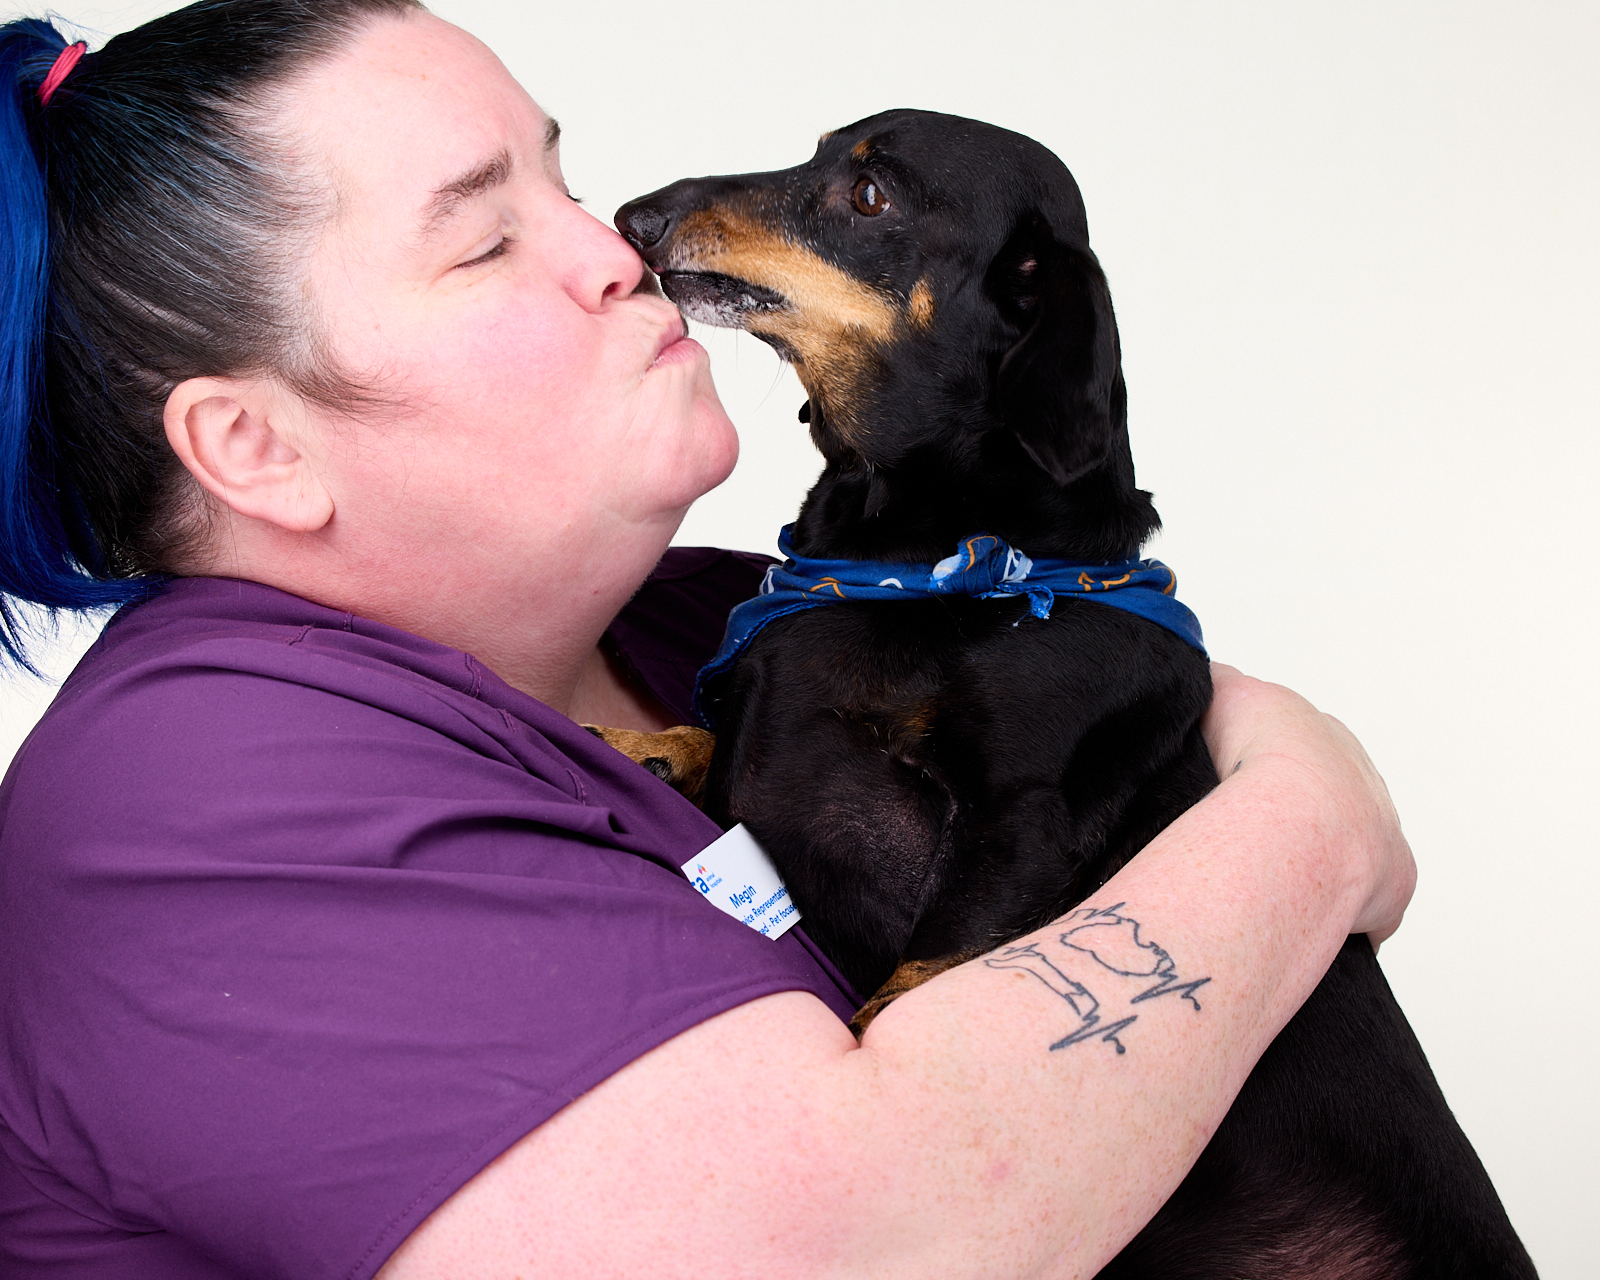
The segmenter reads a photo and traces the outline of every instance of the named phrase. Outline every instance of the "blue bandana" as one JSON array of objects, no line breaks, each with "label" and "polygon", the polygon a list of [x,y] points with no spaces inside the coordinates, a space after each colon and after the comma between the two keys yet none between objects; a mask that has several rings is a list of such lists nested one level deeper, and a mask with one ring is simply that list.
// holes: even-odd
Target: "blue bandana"
[{"label": "blue bandana", "polygon": [[1175,598],[1176,574],[1155,559],[1096,565],[1060,560],[1034,560],[994,535],[978,534],[964,540],[955,554],[931,566],[868,561],[806,559],[793,555],[790,524],[780,532],[779,548],[786,558],[783,564],[770,566],[757,596],[732,609],[724,639],[715,657],[699,672],[694,693],[694,711],[701,724],[711,727],[705,700],[709,683],[729,669],[737,655],[761,629],[778,617],[839,600],[897,601],[955,595],[988,599],[1024,595],[1035,618],[1048,619],[1057,594],[1085,598],[1130,612],[1163,626],[1204,654],[1201,628],[1195,615]]}]

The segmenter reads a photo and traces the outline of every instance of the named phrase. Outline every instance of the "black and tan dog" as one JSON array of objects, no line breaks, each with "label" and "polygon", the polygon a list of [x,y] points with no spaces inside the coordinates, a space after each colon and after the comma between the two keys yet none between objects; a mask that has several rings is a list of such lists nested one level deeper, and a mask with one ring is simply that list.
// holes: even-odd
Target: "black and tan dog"
[{"label": "black and tan dog", "polygon": [[[827,463],[794,528],[795,551],[806,558],[933,564],[978,530],[999,536],[1031,556],[1100,563],[1131,559],[1159,523],[1148,494],[1135,487],[1116,324],[1075,181],[1054,155],[1034,141],[976,121],[896,110],[825,136],[810,162],[779,172],[684,181],[624,206],[616,221],[690,318],[748,329],[793,363],[810,397],[804,416]],[[1217,781],[1197,724],[1211,696],[1206,658],[1164,627],[1099,603],[1063,597],[1043,622],[1020,599],[937,598],[894,602],[842,602],[773,620],[708,692],[717,734],[703,804],[722,823],[744,822],[774,857],[814,937],[863,993],[890,982],[880,1000],[955,961],[988,951],[1067,912]],[[1156,1218],[1101,1274],[1107,1277],[1528,1277],[1535,1274],[1480,1164],[1450,1112],[1364,938],[1355,938],[1260,1063],[1197,1166]],[[679,750],[640,739],[624,747],[669,774]]]}]

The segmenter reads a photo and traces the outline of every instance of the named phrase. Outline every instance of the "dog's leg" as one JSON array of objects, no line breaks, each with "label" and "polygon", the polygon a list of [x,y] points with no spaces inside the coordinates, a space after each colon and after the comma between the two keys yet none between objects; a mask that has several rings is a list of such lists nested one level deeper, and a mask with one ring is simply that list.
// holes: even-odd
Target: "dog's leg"
[{"label": "dog's leg", "polygon": [[895,999],[943,972],[975,958],[982,953],[978,951],[966,951],[937,958],[902,962],[890,977],[854,1016],[849,1027],[859,1040],[875,1017]]},{"label": "dog's leg", "polygon": [[707,774],[716,737],[708,731],[690,726],[677,726],[658,733],[648,733],[584,724],[583,727],[672,786],[697,806],[702,802]]}]

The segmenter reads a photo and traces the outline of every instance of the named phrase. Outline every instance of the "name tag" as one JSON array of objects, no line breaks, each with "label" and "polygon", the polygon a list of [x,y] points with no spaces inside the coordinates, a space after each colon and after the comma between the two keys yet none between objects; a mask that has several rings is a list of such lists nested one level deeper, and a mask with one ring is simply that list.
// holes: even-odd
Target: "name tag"
[{"label": "name tag", "polygon": [[766,852],[742,824],[738,824],[681,867],[691,884],[720,910],[768,938],[777,939],[800,920],[800,914]]}]

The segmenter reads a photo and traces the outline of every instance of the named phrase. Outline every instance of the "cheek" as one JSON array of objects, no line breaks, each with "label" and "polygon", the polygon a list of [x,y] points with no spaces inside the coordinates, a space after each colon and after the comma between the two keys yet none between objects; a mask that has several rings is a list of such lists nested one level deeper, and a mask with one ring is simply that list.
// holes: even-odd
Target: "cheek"
[{"label": "cheek", "polygon": [[532,305],[479,307],[471,314],[416,315],[406,324],[368,325],[366,349],[343,349],[353,368],[371,370],[394,411],[377,415],[369,430],[357,430],[339,468],[348,473],[347,504],[410,522],[431,521],[465,536],[499,540],[504,509],[530,506],[549,512],[565,506],[579,482],[580,444],[571,428],[586,419],[585,389],[593,385],[598,350],[580,326],[561,325]]},{"label": "cheek", "polygon": [[425,398],[436,412],[470,414],[476,410],[527,420],[534,416],[559,421],[562,408],[593,394],[603,353],[591,327],[562,314],[562,308],[505,298],[449,323],[420,327],[399,359],[427,389]]},{"label": "cheek", "polygon": [[410,508],[427,490],[426,507],[456,530],[490,536],[504,519],[526,520],[532,510],[561,523],[585,524],[584,509],[599,507],[636,516],[682,508],[727,477],[737,458],[738,440],[716,395],[704,358],[675,367],[643,371],[659,322],[589,314],[564,295],[510,286],[492,294],[467,289],[452,307],[417,308],[404,325],[370,326],[366,367],[389,371],[382,381],[400,407],[404,422],[389,438],[392,456],[367,458],[368,466],[399,473],[386,486],[392,497]]},{"label": "cheek", "polygon": [[566,316],[560,307],[513,299],[495,299],[496,303],[414,335],[406,349],[394,352],[396,367],[406,369],[400,395],[415,415],[417,449],[436,471],[432,483],[460,491],[445,503],[459,514],[463,504],[492,503],[497,492],[515,504],[531,501],[545,511],[567,507],[586,484],[592,454],[605,443],[608,425],[617,418],[619,374],[594,328],[581,313]]}]

